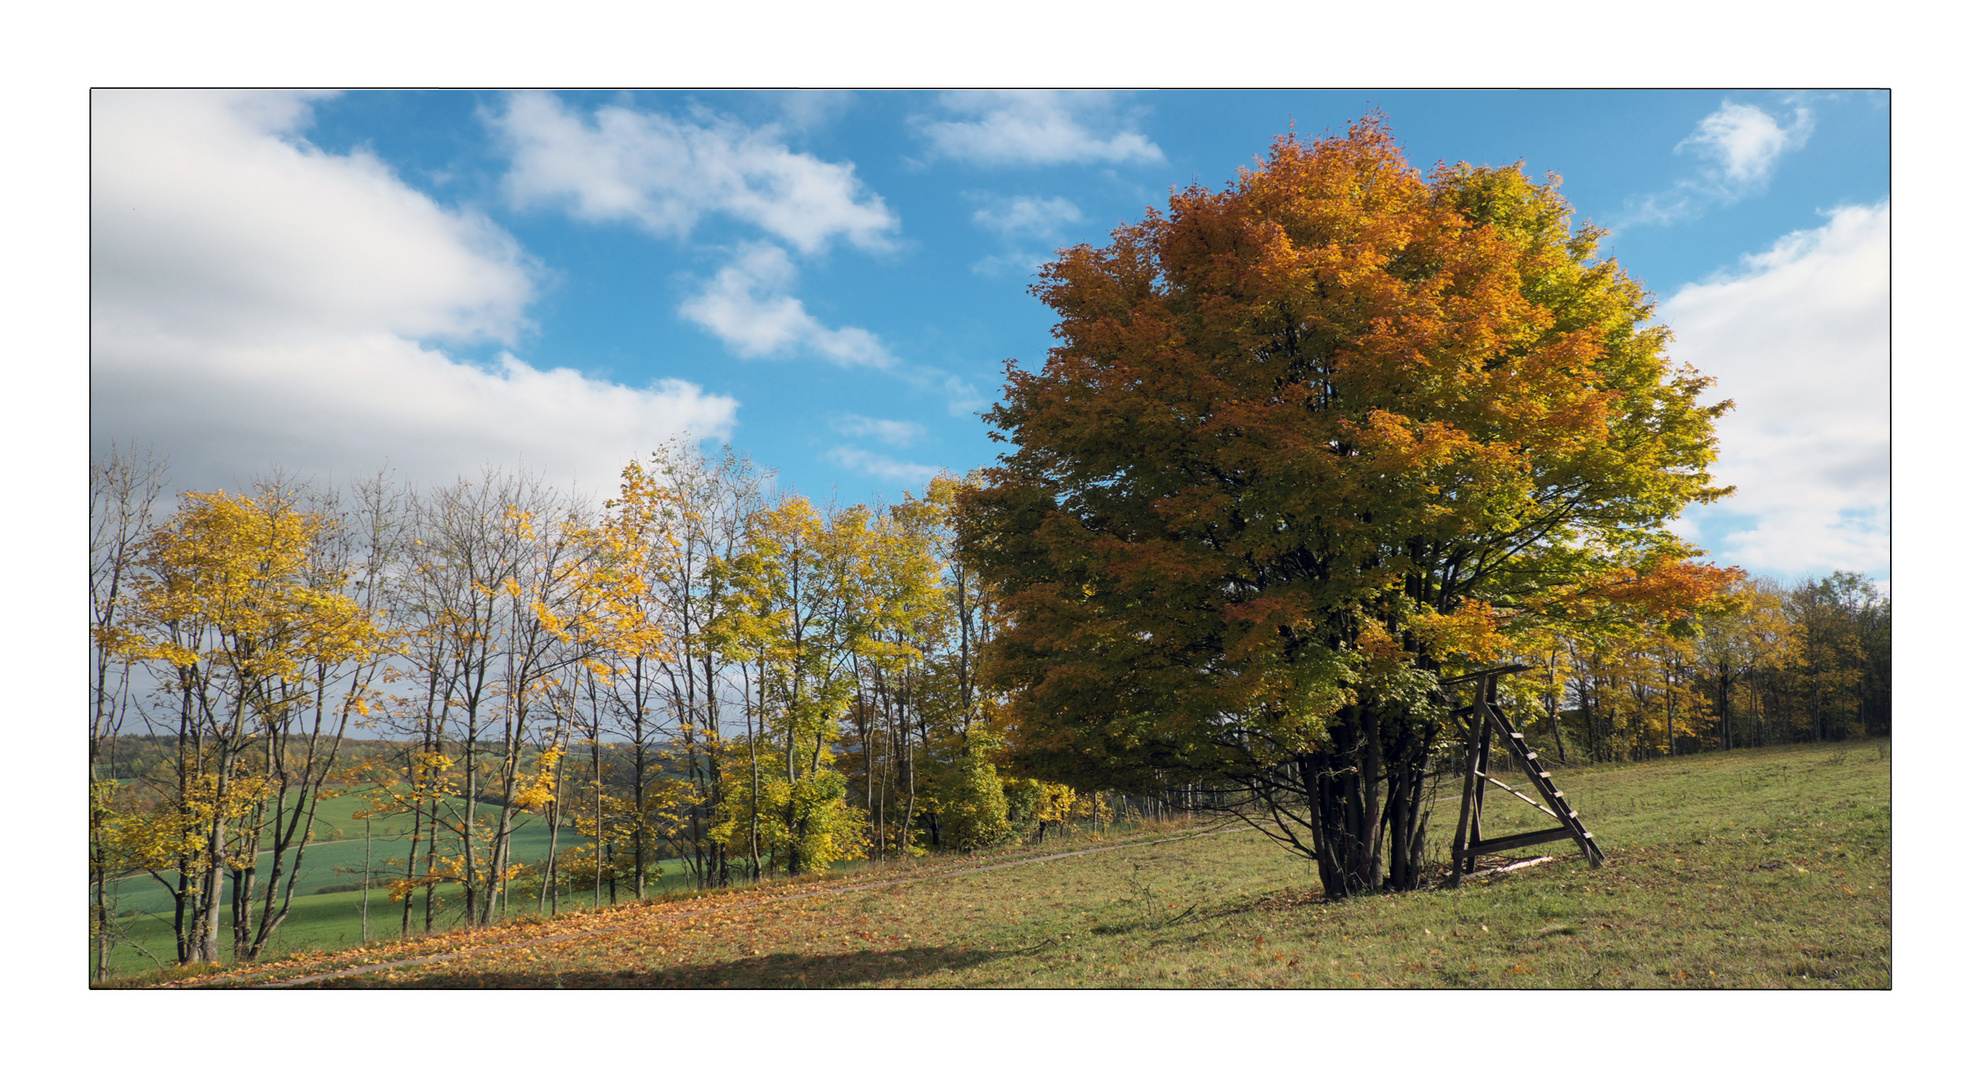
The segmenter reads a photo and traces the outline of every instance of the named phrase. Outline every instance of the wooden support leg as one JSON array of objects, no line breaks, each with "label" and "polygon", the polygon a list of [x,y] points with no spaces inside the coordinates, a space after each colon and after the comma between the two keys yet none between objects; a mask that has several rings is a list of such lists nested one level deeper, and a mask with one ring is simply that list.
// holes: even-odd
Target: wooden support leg
[{"label": "wooden support leg", "polygon": [[1487,785],[1485,778],[1488,772],[1493,733],[1482,715],[1475,719],[1480,729],[1477,762],[1469,781],[1473,789],[1469,827],[1470,834],[1464,869],[1467,874],[1477,871],[1477,850],[1483,841],[1482,828],[1482,807]]},{"label": "wooden support leg", "polygon": [[[1482,685],[1469,725],[1466,753],[1464,759],[1459,816],[1452,849],[1451,884],[1456,885],[1475,861],[1469,856],[1470,847],[1478,838],[1478,805],[1483,792],[1477,778],[1482,769],[1486,721],[1483,711],[1485,699]],[[1467,831],[1471,842],[1467,843]]]}]

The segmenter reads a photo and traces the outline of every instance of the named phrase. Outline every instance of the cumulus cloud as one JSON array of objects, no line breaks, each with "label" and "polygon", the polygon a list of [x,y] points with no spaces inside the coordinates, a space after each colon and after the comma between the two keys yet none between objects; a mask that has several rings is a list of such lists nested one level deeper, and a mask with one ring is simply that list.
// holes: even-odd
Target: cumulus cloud
[{"label": "cumulus cloud", "polygon": [[743,245],[736,258],[699,292],[680,305],[680,314],[715,334],[737,354],[746,357],[774,357],[806,352],[821,356],[842,367],[894,368],[899,362],[871,332],[856,327],[828,328],[805,310],[803,303],[788,293],[797,272],[787,252],[771,244]]},{"label": "cumulus cloud", "polygon": [[[880,197],[867,191],[848,163],[830,163],[788,149],[775,125],[755,129],[702,110],[684,118],[608,104],[584,116],[550,93],[528,92],[511,95],[491,122],[506,142],[512,164],[504,182],[515,206],[556,205],[582,221],[631,224],[661,238],[686,239],[705,217],[719,214],[762,230],[780,242],[746,241],[730,262],[680,305],[678,314],[717,336],[733,353],[746,358],[815,356],[842,367],[900,370],[899,361],[873,333],[860,327],[828,327],[808,312],[795,293],[798,274],[787,248],[814,255],[840,239],[869,250],[889,249],[899,222]],[[783,103],[800,117],[817,123],[850,104],[842,94],[788,94]]]},{"label": "cumulus cloud", "polygon": [[189,488],[238,487],[253,473],[278,464],[308,474],[349,478],[389,465],[401,476],[429,483],[478,473],[484,464],[527,468],[593,492],[609,491],[624,463],[675,434],[724,437],[733,424],[736,402],[674,379],[638,389],[595,380],[569,369],[539,370],[504,353],[491,370],[456,362],[442,353],[390,334],[305,345],[215,344],[189,340],[156,343],[140,352],[115,345],[99,352],[92,392],[94,423],[103,435],[168,449],[176,481]]},{"label": "cumulus cloud", "polygon": [[1700,121],[1691,133],[1674,148],[1674,152],[1691,154],[1704,159],[1698,174],[1684,178],[1667,191],[1633,199],[1618,227],[1641,223],[1664,224],[1694,218],[1703,211],[1703,204],[1734,202],[1766,189],[1782,156],[1805,145],[1815,123],[1810,109],[1797,105],[1791,122],[1785,125],[1771,113],[1752,105],[1723,102],[1720,108]]},{"label": "cumulus cloud", "polygon": [[843,467],[860,470],[881,478],[910,484],[917,489],[926,485],[929,480],[942,471],[940,467],[900,461],[888,456],[842,445],[833,447],[826,455],[829,460]]},{"label": "cumulus cloud", "polygon": [[1094,92],[1050,91],[1016,91],[1008,92],[952,92],[941,95],[940,105],[953,119],[918,118],[915,124],[936,155],[980,165],[1153,164],[1165,160],[1159,147],[1120,115],[1110,95]]},{"label": "cumulus cloud", "polygon": [[846,413],[833,418],[828,422],[834,432],[858,438],[872,438],[897,446],[906,446],[925,434],[925,426],[915,422],[869,418],[856,414]]},{"label": "cumulus cloud", "polygon": [[312,108],[302,95],[100,92],[92,97],[91,284],[91,416],[93,441],[143,442],[172,457],[175,481],[188,488],[241,487],[246,478],[277,464],[311,475],[367,474],[388,462],[407,479],[442,481],[491,463],[526,467],[592,487],[608,486],[625,460],[671,435],[720,436],[732,425],[737,403],[674,380],[634,389],[563,370],[540,371],[504,352],[491,367],[459,362],[440,345],[515,341],[525,334],[536,269],[512,238],[480,215],[438,205],[367,153],[328,154],[303,139]]},{"label": "cumulus cloud", "polygon": [[1804,145],[1813,128],[1812,114],[1806,107],[1796,107],[1792,123],[1785,127],[1772,115],[1754,106],[1725,102],[1720,109],[1699,122],[1694,132],[1679,144],[1677,149],[1691,151],[1707,158],[1706,181],[1727,195],[1736,195],[1764,187],[1770,179],[1776,163],[1783,154]]},{"label": "cumulus cloud", "polygon": [[850,163],[829,163],[783,146],[775,126],[754,129],[709,113],[688,120],[609,104],[593,111],[589,120],[546,92],[512,94],[492,124],[507,142],[512,164],[504,183],[516,206],[555,205],[582,220],[604,223],[629,222],[657,235],[685,239],[704,216],[718,213],[755,225],[806,253],[820,251],[838,237],[866,249],[886,249],[899,222],[880,197],[867,192]]},{"label": "cumulus cloud", "polygon": [[1738,271],[1684,287],[1659,310],[1674,331],[1672,357],[1719,379],[1717,391],[1738,405],[1720,424],[1721,458],[1715,475],[1740,489],[1734,497],[1685,515],[1689,536],[1705,540],[1719,560],[1790,577],[1840,568],[1886,576],[1890,557],[1890,207],[1885,204],[1834,209],[1825,226],[1787,235],[1767,252],[1746,257]]},{"label": "cumulus cloud", "polygon": [[919,391],[944,395],[950,415],[963,416],[981,410],[987,403],[975,385],[932,366],[904,363],[875,335],[860,327],[829,327],[809,313],[800,299],[790,294],[798,273],[789,254],[775,244],[742,244],[729,264],[680,305],[679,314],[719,337],[732,352],[747,359],[818,356],[842,368],[861,368],[884,372]]},{"label": "cumulus cloud", "polygon": [[264,94],[98,92],[92,96],[91,287],[96,306],[165,333],[218,333],[311,338],[324,333],[382,332],[422,338],[514,340],[533,292],[532,269],[512,238],[482,216],[442,208],[398,180],[386,165],[361,150],[348,155],[328,155],[296,137],[311,117],[308,101],[300,95]]}]

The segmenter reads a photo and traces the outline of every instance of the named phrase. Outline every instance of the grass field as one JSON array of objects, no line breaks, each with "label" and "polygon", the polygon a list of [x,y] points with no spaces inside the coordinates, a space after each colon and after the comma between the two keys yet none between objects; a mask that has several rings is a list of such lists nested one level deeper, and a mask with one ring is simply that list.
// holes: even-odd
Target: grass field
[{"label": "grass field", "polygon": [[[313,985],[351,987],[1890,987],[1891,797],[1887,741],[1701,755],[1641,766],[1556,772],[1562,787],[1611,857],[1592,871],[1565,842],[1516,854],[1561,856],[1520,870],[1471,878],[1461,887],[1322,903],[1311,871],[1260,836],[1211,821],[1160,839],[1025,862],[1029,849],[964,860],[928,860],[909,873],[883,870],[571,915],[557,920],[293,960],[229,974],[249,985],[452,951],[458,958],[343,975]],[[1501,793],[1488,798],[1487,834],[1537,828],[1537,815]],[[1457,804],[1444,802],[1433,835],[1448,837]]]}]

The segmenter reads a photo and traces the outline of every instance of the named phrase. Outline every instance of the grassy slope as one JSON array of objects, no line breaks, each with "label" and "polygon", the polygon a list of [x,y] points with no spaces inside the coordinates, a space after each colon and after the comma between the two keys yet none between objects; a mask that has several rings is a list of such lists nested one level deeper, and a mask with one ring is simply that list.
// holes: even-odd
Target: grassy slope
[{"label": "grassy slope", "polygon": [[[1369,987],[1888,987],[1890,983],[1890,774],[1887,743],[1712,754],[1645,766],[1558,774],[1564,790],[1611,855],[1599,871],[1572,857],[1468,882],[1463,888],[1320,903],[1309,870],[1254,833],[1225,833],[947,877],[871,881],[859,890],[775,899],[739,894],[574,916],[546,926],[502,928],[479,942],[527,942],[526,946],[330,981],[328,986],[683,987],[1052,987]],[[437,950],[435,941],[378,948],[360,960],[323,958],[269,969],[267,978]],[[1535,828],[1535,814],[1498,794],[1487,834]],[[1432,835],[1447,837],[1456,804],[1449,801]],[[603,931],[552,942],[543,937],[589,930]],[[1567,844],[1519,854],[1563,853]]]}]

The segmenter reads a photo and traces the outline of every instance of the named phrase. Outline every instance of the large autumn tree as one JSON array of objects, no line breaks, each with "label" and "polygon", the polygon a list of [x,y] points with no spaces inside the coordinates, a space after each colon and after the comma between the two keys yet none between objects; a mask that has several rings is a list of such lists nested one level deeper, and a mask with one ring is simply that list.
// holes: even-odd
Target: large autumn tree
[{"label": "large autumn tree", "polygon": [[1037,374],[1010,364],[1005,399],[989,413],[1011,450],[960,503],[966,553],[997,592],[1004,623],[986,657],[989,680],[1008,700],[1014,759],[1029,772],[1087,787],[1208,786],[1271,834],[1315,860],[1329,894],[1418,885],[1424,876],[1424,781],[1450,714],[1438,678],[1503,660],[1508,620],[1562,618],[1614,601],[1674,611],[1714,581],[1664,525],[1689,503],[1712,499],[1713,420],[1726,406],[1699,403],[1708,379],[1669,364],[1645,289],[1595,254],[1599,230],[1573,227],[1556,181],[1536,182],[1514,168],[1440,167],[1427,178],[1411,168],[1378,117],[1332,139],[1279,139],[1265,160],[1220,192],[1190,186],[1100,247],[1073,247],[1046,266],[1034,291],[1058,313],[1057,344]]}]

